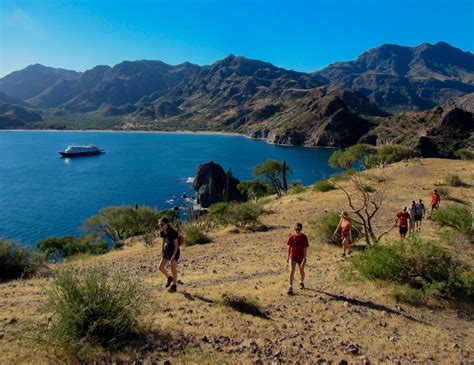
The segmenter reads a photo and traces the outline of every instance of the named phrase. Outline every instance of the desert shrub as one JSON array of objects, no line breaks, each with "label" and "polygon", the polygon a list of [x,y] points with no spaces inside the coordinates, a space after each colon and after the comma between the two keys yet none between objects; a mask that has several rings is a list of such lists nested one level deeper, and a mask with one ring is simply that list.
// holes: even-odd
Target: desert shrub
[{"label": "desert shrub", "polygon": [[59,260],[80,254],[97,255],[107,253],[109,249],[106,241],[94,239],[92,236],[82,236],[77,238],[72,236],[66,236],[62,237],[51,237],[47,239],[39,241],[36,246],[37,250],[45,254],[48,259],[53,260]]},{"label": "desert shrub", "polygon": [[290,184],[290,194],[299,194],[305,191],[306,189],[301,183],[300,181],[292,181]]},{"label": "desert shrub", "polygon": [[337,189],[336,188],[336,187],[331,181],[327,180],[323,180],[316,182],[313,186],[313,191],[318,192],[325,192],[333,190]]},{"label": "desert shrub", "polygon": [[0,280],[7,280],[30,276],[39,270],[43,266],[45,261],[43,256],[35,253],[31,253],[27,248],[22,246],[15,242],[8,240],[0,239]]},{"label": "desert shrub", "polygon": [[212,205],[209,209],[210,217],[218,224],[226,225],[227,224],[232,224],[241,227],[258,223],[258,217],[262,214],[263,210],[261,206],[255,203],[250,202],[244,203],[236,203],[232,202],[230,203],[219,203]]},{"label": "desert shrub", "polygon": [[139,282],[124,274],[111,273],[101,268],[94,268],[84,272],[69,270],[59,272],[53,279],[52,286],[48,292],[48,299],[43,311],[54,314],[48,328],[38,333],[38,340],[63,350],[67,354],[77,356],[87,351],[89,347],[102,347],[106,349],[116,349],[130,341],[139,330],[139,319],[146,302],[143,290]]},{"label": "desert shrub", "polygon": [[339,182],[346,181],[350,180],[351,176],[355,174],[356,172],[357,171],[353,169],[349,169],[341,172],[335,173],[331,176],[331,180],[335,182]]},{"label": "desert shrub", "polygon": [[95,237],[108,237],[112,242],[114,248],[120,248],[123,244],[123,240],[130,237],[147,234],[157,229],[157,222],[162,217],[167,217],[170,221],[174,221],[178,216],[178,212],[172,210],[160,211],[147,207],[140,207],[137,209],[127,206],[120,206],[118,207],[108,207],[101,210],[99,214],[88,219],[83,224],[83,230],[89,233]]},{"label": "desert shrub", "polygon": [[368,184],[363,184],[365,185],[361,186],[362,191],[368,193],[375,193],[377,191],[376,188]]},{"label": "desert shrub", "polygon": [[380,279],[407,285],[415,289],[421,290],[424,296],[429,297],[462,298],[469,296],[469,280],[463,279],[466,271],[465,266],[448,252],[433,243],[421,241],[417,236],[410,241],[402,241],[387,245],[376,245],[369,247],[367,251],[353,258],[352,263],[355,269],[368,279]]},{"label": "desert shrub", "polygon": [[[316,242],[321,243],[329,243],[337,245],[341,245],[340,232],[334,238],[334,231],[335,231],[340,219],[340,215],[335,212],[329,212],[322,215],[314,221],[310,222],[310,233]],[[360,236],[360,226],[352,221],[352,233],[353,241],[356,241]]]},{"label": "desert shrub", "polygon": [[204,231],[204,230],[199,227],[191,225],[186,225],[183,230],[183,234],[185,238],[185,242],[184,240],[186,246],[190,246],[198,244],[206,244],[212,242],[212,240]]},{"label": "desert shrub", "polygon": [[365,167],[372,168],[381,165],[385,165],[412,158],[417,156],[416,151],[412,148],[400,145],[394,145],[390,144],[379,147],[374,154],[368,155],[365,161]]},{"label": "desert shrub", "polygon": [[444,179],[446,184],[453,187],[461,187],[466,185],[461,179],[458,175],[453,174],[449,174],[444,177]]},{"label": "desert shrub", "polygon": [[270,185],[266,183],[259,179],[252,180],[248,180],[242,181],[238,184],[237,188],[242,194],[247,196],[251,199],[257,200],[258,199],[265,196],[274,194],[274,191]]},{"label": "desert shrub", "polygon": [[422,304],[426,300],[426,296],[423,292],[408,285],[398,285],[389,290],[389,295],[397,301],[400,302],[404,302],[416,305]]},{"label": "desert shrub", "polygon": [[230,294],[223,294],[219,304],[223,305],[237,311],[241,313],[248,314],[261,317],[268,317],[261,309],[258,303],[255,299],[248,296],[241,296]]},{"label": "desert shrub", "polygon": [[368,156],[376,152],[373,146],[366,144],[356,144],[344,150],[338,150],[334,152],[331,156],[329,160],[329,165],[334,168],[347,169],[355,168],[361,165],[363,165]]},{"label": "desert shrub", "polygon": [[433,211],[433,219],[438,223],[443,226],[451,227],[460,232],[468,235],[472,233],[472,217],[470,209],[468,207],[456,204],[452,204],[450,205],[442,206],[437,209]]},{"label": "desert shrub", "polygon": [[474,270],[470,270],[463,273],[461,279],[466,292],[467,297],[473,299],[474,299]]},{"label": "desert shrub", "polygon": [[470,150],[465,148],[461,148],[454,152],[454,156],[460,159],[465,160],[473,160],[474,158],[474,152]]},{"label": "desert shrub", "polygon": [[440,197],[445,199],[450,197],[450,192],[448,188],[442,186],[438,186],[436,189],[438,194],[440,195]]}]

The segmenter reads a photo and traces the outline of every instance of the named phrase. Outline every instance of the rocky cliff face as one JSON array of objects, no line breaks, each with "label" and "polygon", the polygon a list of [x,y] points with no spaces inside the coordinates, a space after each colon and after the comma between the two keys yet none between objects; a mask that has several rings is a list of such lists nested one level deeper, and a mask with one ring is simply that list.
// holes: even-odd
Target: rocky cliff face
[{"label": "rocky cliff face", "polygon": [[12,97],[10,97],[0,92],[0,129],[17,128],[23,128],[26,123],[32,123],[44,120],[43,119],[39,112],[35,111],[31,106],[19,99]]},{"label": "rocky cliff face", "polygon": [[[199,165],[193,185],[193,187],[196,192],[198,204],[205,208],[224,200],[227,178],[223,168],[212,161]],[[238,191],[237,186],[240,181],[232,176],[228,189],[229,193],[229,201],[245,201],[247,198]]]}]

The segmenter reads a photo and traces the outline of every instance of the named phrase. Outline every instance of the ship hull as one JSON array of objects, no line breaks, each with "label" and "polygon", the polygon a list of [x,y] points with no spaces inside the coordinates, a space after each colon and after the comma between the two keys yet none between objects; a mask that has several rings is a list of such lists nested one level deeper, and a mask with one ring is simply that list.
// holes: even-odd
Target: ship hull
[{"label": "ship hull", "polygon": [[106,152],[100,151],[90,151],[86,152],[81,152],[73,153],[63,152],[59,152],[59,154],[63,157],[81,157],[86,156],[99,155]]}]

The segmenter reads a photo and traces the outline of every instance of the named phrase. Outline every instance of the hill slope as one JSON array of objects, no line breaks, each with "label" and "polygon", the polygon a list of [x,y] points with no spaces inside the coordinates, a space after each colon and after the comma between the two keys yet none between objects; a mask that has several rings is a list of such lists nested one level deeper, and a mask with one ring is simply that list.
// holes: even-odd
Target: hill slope
[{"label": "hill slope", "polygon": [[[343,358],[351,364],[372,363],[385,364],[418,362],[423,363],[456,364],[474,361],[474,330],[469,307],[453,306],[448,303],[431,303],[430,307],[415,307],[397,303],[387,295],[387,284],[372,282],[351,282],[343,275],[351,262],[340,259],[340,248],[329,245],[310,244],[305,291],[297,290],[294,298],[286,295],[287,278],[285,241],[295,221],[302,222],[307,233],[309,222],[327,211],[337,211],[347,208],[343,192],[337,190],[324,193],[307,192],[270,201],[266,206],[268,212],[261,220],[273,228],[268,231],[232,233],[227,230],[212,232],[216,242],[207,245],[188,247],[183,250],[179,269],[182,282],[176,294],[166,292],[162,275],[157,270],[161,247],[145,248],[138,237],[132,247],[81,262],[65,265],[79,270],[96,265],[124,272],[143,279],[152,298],[154,309],[145,320],[153,334],[143,348],[125,350],[118,354],[103,356],[109,361],[158,361],[168,359],[190,363],[215,364],[224,362],[234,364],[253,364],[257,361],[287,363],[297,360],[301,363],[339,363]],[[471,162],[434,159],[424,159],[417,162],[395,164],[384,169],[386,182],[372,182],[377,189],[386,183],[390,189],[376,221],[376,229],[385,229],[393,224],[395,212],[412,200],[421,198],[428,202],[433,185],[440,183],[446,174],[454,173],[470,184],[470,188],[451,188],[451,196],[468,201],[474,200],[474,176]],[[0,362],[7,364],[28,363],[46,363],[50,361],[43,352],[35,352],[12,335],[17,327],[30,320],[47,321],[36,310],[46,300],[42,285],[48,285],[49,279],[34,279],[0,284],[0,325],[4,334],[0,341]],[[239,313],[215,304],[224,292],[255,297],[271,319],[265,319]],[[472,247],[460,243],[449,248],[470,265],[474,265]],[[428,219],[423,224],[421,237],[429,239],[437,236],[441,229]],[[393,230],[386,239],[396,239],[397,233]],[[166,343],[159,339],[164,333],[170,336]],[[373,170],[372,175],[381,176],[381,170]]]},{"label": "hill slope", "polygon": [[345,88],[361,91],[380,107],[389,111],[412,110],[419,110],[428,109],[444,103],[451,97],[474,92],[474,55],[469,52],[464,52],[442,41],[433,45],[425,43],[415,47],[406,47],[387,44],[365,52],[354,61],[334,63],[319,71],[314,73],[323,77],[329,82]]}]

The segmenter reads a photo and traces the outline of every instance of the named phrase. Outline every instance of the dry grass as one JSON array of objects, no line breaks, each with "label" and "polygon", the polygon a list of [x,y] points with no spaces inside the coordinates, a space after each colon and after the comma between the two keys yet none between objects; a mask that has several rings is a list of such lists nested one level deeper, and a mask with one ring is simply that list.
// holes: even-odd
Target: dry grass
[{"label": "dry grass", "polygon": [[[148,324],[152,330],[170,334],[173,342],[165,353],[164,348],[127,349],[118,354],[109,355],[108,359],[133,361],[139,359],[146,361],[174,359],[173,363],[202,363],[253,364],[256,360],[290,362],[297,359],[303,364],[317,363],[321,358],[337,364],[342,358],[354,364],[362,364],[365,358],[376,364],[392,364],[395,357],[403,363],[417,361],[421,363],[458,364],[463,359],[474,360],[474,328],[472,320],[472,307],[442,303],[432,303],[432,307],[399,306],[389,295],[387,284],[376,282],[354,282],[346,280],[349,263],[339,257],[340,249],[329,245],[310,245],[305,291],[296,290],[296,296],[286,296],[287,277],[285,240],[296,220],[306,224],[327,211],[347,209],[346,201],[340,189],[323,193],[308,191],[269,202],[266,207],[273,213],[262,216],[262,223],[273,228],[265,232],[229,232],[225,229],[212,233],[216,240],[208,245],[183,248],[180,269],[182,283],[175,295],[164,291],[164,279],[157,269],[160,247],[146,248],[140,243],[106,255],[68,264],[80,268],[98,265],[107,266],[142,277],[152,297],[154,310],[149,314]],[[387,183],[386,200],[376,221],[376,229],[382,230],[393,225],[396,211],[413,200],[423,199],[428,207],[432,188],[441,182],[447,173],[455,173],[472,186],[474,182],[473,162],[429,159],[411,163],[399,163],[384,169],[387,179],[373,179],[371,184],[378,188]],[[31,279],[0,284],[0,331],[4,336],[0,341],[0,364],[31,364],[52,363],[51,359],[14,337],[15,330],[28,321],[45,321],[37,313],[37,307],[45,301],[43,286],[48,284],[48,279]],[[217,303],[224,293],[255,298],[270,318],[266,319],[229,310]],[[462,247],[453,247],[463,260],[474,266],[473,246],[466,242]],[[472,202],[474,197],[474,188],[451,188],[453,197]],[[429,239],[437,236],[440,230],[433,222],[425,219],[421,235]],[[396,238],[397,233],[394,229],[385,239]],[[380,176],[381,169],[369,173]],[[17,318],[19,322],[10,324],[11,318]],[[360,348],[357,353],[351,344]]]}]

